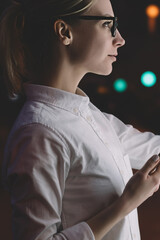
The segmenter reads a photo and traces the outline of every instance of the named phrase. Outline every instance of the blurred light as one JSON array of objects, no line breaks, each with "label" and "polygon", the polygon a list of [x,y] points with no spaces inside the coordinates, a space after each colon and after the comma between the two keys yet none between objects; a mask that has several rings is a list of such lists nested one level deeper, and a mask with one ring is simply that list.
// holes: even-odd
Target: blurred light
[{"label": "blurred light", "polygon": [[159,7],[156,5],[149,5],[146,9],[146,13],[149,18],[157,18],[159,16],[160,12]]},{"label": "blurred light", "polygon": [[150,33],[154,33],[156,29],[156,19],[154,18],[148,18],[148,28]]},{"label": "blurred light", "polygon": [[157,18],[160,14],[160,10],[158,6],[156,5],[152,5],[154,4],[150,5],[146,8],[146,14],[148,17],[148,25],[149,31],[150,33],[154,33],[156,29],[156,24]]},{"label": "blurred light", "polygon": [[146,71],[148,72],[144,72],[141,77],[141,83],[146,87],[151,87],[156,84],[157,79],[156,75],[152,72],[150,71]]},{"label": "blurred light", "polygon": [[107,94],[108,92],[108,88],[104,86],[99,86],[97,90],[99,94]]},{"label": "blurred light", "polygon": [[115,91],[119,92],[123,92],[126,91],[126,90],[128,86],[127,87],[127,82],[123,79],[117,79],[114,83],[113,85],[115,90]]}]

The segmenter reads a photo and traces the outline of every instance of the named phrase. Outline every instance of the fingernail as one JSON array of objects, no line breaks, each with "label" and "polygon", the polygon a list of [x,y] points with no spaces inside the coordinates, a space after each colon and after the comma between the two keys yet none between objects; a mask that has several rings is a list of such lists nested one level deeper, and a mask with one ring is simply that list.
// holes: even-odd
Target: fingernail
[{"label": "fingernail", "polygon": [[159,160],[159,156],[158,155],[154,155],[152,159],[153,159],[154,162],[157,162]]}]

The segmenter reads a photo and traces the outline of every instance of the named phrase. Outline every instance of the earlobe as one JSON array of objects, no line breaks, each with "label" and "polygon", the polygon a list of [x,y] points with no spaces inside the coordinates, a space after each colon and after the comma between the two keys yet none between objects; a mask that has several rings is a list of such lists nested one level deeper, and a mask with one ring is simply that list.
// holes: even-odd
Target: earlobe
[{"label": "earlobe", "polygon": [[70,41],[68,39],[64,39],[63,44],[67,46],[68,45],[70,45]]},{"label": "earlobe", "polygon": [[60,19],[61,20],[57,20],[54,24],[54,28],[55,34],[56,34],[58,38],[61,42],[62,43],[67,46],[68,44],[69,46],[72,42],[72,33],[70,28],[69,25],[62,20]]}]

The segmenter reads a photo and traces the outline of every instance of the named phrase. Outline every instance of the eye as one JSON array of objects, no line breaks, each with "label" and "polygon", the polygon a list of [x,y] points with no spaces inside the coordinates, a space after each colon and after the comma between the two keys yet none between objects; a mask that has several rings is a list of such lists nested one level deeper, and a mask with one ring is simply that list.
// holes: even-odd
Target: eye
[{"label": "eye", "polygon": [[113,21],[105,21],[103,24],[104,27],[108,27],[111,28],[113,24]]}]

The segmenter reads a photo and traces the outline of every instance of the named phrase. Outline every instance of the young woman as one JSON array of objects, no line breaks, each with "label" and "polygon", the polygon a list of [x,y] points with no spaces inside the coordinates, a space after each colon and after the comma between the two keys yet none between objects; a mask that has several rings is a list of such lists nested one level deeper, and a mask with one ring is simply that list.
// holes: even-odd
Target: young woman
[{"label": "young woman", "polygon": [[[124,45],[124,41],[117,28],[117,19],[114,15],[110,0],[36,0],[20,1],[16,0],[4,13],[1,20],[0,31],[1,65],[4,71],[4,76],[10,95],[25,93],[26,101],[12,130],[6,147],[3,171],[4,182],[10,192],[13,212],[13,239],[18,240],[95,240],[136,240],[140,240],[136,208],[159,188],[160,181],[159,156],[160,137],[149,133],[141,133],[132,127],[124,124],[114,116],[99,111],[90,101],[84,92],[78,88],[78,84],[84,75],[88,72],[104,75],[110,74],[118,52],[118,48]],[[132,177],[132,168],[141,169]]]}]

